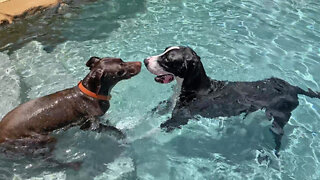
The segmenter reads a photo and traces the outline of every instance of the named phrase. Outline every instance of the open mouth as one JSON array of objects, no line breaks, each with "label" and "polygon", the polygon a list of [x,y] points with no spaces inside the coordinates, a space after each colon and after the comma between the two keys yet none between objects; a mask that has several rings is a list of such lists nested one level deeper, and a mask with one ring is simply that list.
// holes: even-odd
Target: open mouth
[{"label": "open mouth", "polygon": [[157,75],[159,76],[155,77],[155,80],[156,82],[166,84],[172,82],[174,80],[174,76],[171,74],[166,74],[164,75]]}]

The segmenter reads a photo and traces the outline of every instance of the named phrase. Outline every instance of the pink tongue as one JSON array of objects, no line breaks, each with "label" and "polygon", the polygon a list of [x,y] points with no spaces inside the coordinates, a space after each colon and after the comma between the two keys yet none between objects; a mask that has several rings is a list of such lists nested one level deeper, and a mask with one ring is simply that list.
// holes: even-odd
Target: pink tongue
[{"label": "pink tongue", "polygon": [[164,83],[164,84],[172,82],[174,79],[173,75],[169,74],[165,75],[162,75],[155,77],[155,81],[159,83]]}]

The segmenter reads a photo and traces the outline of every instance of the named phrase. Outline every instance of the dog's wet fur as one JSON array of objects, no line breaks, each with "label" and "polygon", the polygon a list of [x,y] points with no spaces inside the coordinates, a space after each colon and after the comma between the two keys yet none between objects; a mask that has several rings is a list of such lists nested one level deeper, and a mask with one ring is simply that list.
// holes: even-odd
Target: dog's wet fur
[{"label": "dog's wet fur", "polygon": [[217,117],[225,117],[236,116],[244,113],[245,116],[252,112],[262,109],[265,113],[269,120],[273,120],[270,130],[274,134],[276,146],[275,148],[277,152],[279,151],[284,127],[289,120],[292,112],[298,105],[298,94],[302,94],[314,98],[320,98],[320,93],[310,90],[306,91],[296,86],[291,85],[287,82],[278,78],[273,78],[252,82],[236,82],[222,81],[211,79],[207,76],[199,56],[190,47],[176,46],[167,48],[162,54],[149,57],[144,60],[145,65],[149,71],[157,76],[155,80],[161,83],[169,83],[175,78],[181,90],[170,119],[161,124],[161,128],[170,131],[185,124],[196,115],[212,118]]},{"label": "dog's wet fur", "polygon": [[[48,152],[51,153],[57,140],[49,134],[52,132],[61,129],[65,130],[74,126],[79,126],[83,130],[91,130],[99,132],[104,131],[108,131],[119,138],[123,138],[124,134],[119,130],[112,126],[100,123],[99,117],[105,114],[110,106],[109,100],[100,100],[83,93],[77,85],[73,87],[42,97],[32,100],[20,105],[8,113],[0,122],[0,146],[7,151],[9,150],[27,154],[35,153],[42,148],[49,148]],[[124,62],[119,58],[107,58],[91,57],[86,64],[90,69],[90,72],[82,81],[83,86],[90,91],[99,95],[110,96],[111,89],[121,80],[128,79],[138,74],[141,69],[141,62]]]}]

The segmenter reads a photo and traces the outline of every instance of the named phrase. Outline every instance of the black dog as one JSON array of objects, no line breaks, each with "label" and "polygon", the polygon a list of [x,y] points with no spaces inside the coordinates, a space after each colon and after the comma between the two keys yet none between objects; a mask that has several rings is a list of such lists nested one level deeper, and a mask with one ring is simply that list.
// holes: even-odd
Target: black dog
[{"label": "black dog", "polygon": [[156,56],[152,56],[144,60],[145,65],[149,71],[158,76],[154,79],[160,83],[168,83],[176,79],[178,84],[181,88],[180,93],[172,113],[172,117],[161,125],[166,131],[170,131],[183,125],[187,124],[189,119],[198,114],[204,117],[227,117],[239,115],[245,112],[245,116],[250,113],[264,108],[267,118],[273,120],[271,129],[275,137],[276,147],[277,152],[280,148],[281,142],[281,138],[283,134],[283,128],[288,121],[292,111],[299,105],[297,94],[302,94],[314,98],[320,98],[320,93],[316,93],[311,90],[305,91],[297,86],[293,86],[283,80],[276,78],[272,78],[254,82],[233,82],[213,80],[207,76],[199,57],[191,48],[179,46],[180,47],[170,47],[166,49],[164,53]]}]

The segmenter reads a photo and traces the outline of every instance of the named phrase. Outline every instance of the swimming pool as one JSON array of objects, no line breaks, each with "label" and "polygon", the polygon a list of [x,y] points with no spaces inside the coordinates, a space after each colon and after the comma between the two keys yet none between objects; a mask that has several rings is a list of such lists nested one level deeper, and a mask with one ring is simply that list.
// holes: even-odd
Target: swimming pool
[{"label": "swimming pool", "polygon": [[[13,44],[9,44],[2,48],[0,65],[0,94],[1,102],[0,114],[1,118],[11,109],[20,103],[30,99],[73,86],[89,72],[84,63],[92,56],[111,56],[120,57],[126,61],[141,61],[148,56],[161,53],[165,47],[173,45],[183,45],[192,47],[201,58],[208,75],[213,79],[236,81],[253,81],[275,76],[306,89],[309,88],[320,91],[320,6],[320,2],[315,0],[298,1],[294,0],[222,1],[204,0],[195,2],[191,0],[135,1],[112,1],[98,1],[76,7],[66,14],[50,18],[50,24],[41,29],[34,29],[23,35],[16,33],[21,39],[11,37]],[[108,120],[126,133],[128,137],[124,142],[120,142],[106,135],[80,131],[76,128],[54,133],[59,140],[55,152],[57,159],[68,162],[82,160],[83,164],[80,171],[64,170],[56,170],[42,165],[42,161],[23,158],[12,160],[0,155],[0,179],[25,178],[44,179],[193,179],[320,179],[320,130],[320,101],[303,96],[299,98],[300,105],[295,109],[285,131],[280,158],[273,156],[273,139],[268,129],[270,124],[262,111],[252,113],[245,119],[240,117],[209,119],[203,118],[199,121],[192,122],[182,128],[171,133],[161,132],[158,127],[171,115],[151,115],[151,110],[160,102],[169,98],[173,93],[172,84],[164,85],[154,82],[153,77],[143,66],[142,73],[128,81],[119,83],[112,91],[111,107],[101,121]],[[43,18],[38,21],[29,20],[34,23],[39,24],[47,19]],[[265,155],[269,157],[259,162]],[[20,27],[33,25],[23,24]]]}]

